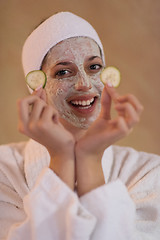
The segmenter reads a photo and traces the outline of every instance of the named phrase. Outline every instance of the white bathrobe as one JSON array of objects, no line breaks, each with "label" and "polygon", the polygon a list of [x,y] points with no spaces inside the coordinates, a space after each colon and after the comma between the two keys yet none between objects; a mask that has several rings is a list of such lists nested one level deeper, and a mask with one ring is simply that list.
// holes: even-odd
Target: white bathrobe
[{"label": "white bathrobe", "polygon": [[32,140],[28,141],[30,142],[0,146],[0,239],[11,240],[105,240],[160,240],[160,157],[156,155],[142,152],[138,152],[130,148],[114,146],[109,147],[104,153],[102,160],[102,164],[105,178],[105,185],[93,190],[79,198],[76,192],[74,192],[49,169],[49,154],[43,146]]}]

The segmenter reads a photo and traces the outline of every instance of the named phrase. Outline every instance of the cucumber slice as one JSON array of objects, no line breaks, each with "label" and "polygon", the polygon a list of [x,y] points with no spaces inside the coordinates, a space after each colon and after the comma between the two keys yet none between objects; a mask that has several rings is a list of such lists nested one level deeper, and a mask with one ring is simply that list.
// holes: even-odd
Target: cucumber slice
[{"label": "cucumber slice", "polygon": [[33,90],[36,90],[41,84],[43,88],[45,87],[47,80],[46,74],[41,70],[36,70],[29,72],[26,76],[26,82],[29,87]]},{"label": "cucumber slice", "polygon": [[118,87],[120,83],[121,75],[120,77],[120,72],[116,67],[110,66],[108,67],[107,67],[101,72],[101,76],[100,77],[102,82],[105,84],[107,83],[112,84],[113,87]]}]

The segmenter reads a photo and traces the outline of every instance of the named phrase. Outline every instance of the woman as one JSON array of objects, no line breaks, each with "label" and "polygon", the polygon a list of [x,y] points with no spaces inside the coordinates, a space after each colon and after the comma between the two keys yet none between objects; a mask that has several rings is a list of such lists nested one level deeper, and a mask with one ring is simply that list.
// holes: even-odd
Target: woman
[{"label": "woman", "polygon": [[[158,239],[160,224],[160,214],[159,193],[160,177],[158,173],[160,168],[160,160],[158,156],[143,153],[139,153],[132,149],[112,146],[116,141],[128,135],[139,120],[143,108],[135,96],[131,95],[120,96],[114,88],[110,85],[103,86],[100,80],[100,73],[105,65],[103,47],[97,34],[90,24],[72,13],[64,12],[52,16],[43,23],[29,36],[24,45],[22,59],[25,74],[32,70],[41,69],[47,74],[47,83],[45,89],[39,88],[29,96],[18,101],[19,119],[19,130],[26,135],[33,139],[26,143],[14,144],[1,147],[1,200],[0,205],[1,211],[1,239],[119,239]],[[117,118],[111,120],[110,113],[110,107],[113,100],[117,114]]]}]

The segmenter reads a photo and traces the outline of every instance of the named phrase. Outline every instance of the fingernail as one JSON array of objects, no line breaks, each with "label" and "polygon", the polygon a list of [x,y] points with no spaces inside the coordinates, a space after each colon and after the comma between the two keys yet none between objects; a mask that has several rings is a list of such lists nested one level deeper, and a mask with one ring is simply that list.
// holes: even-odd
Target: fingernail
[{"label": "fingernail", "polygon": [[43,85],[42,84],[36,88],[35,91],[37,91],[41,89]]},{"label": "fingernail", "polygon": [[118,97],[117,95],[116,100],[119,101],[121,100],[119,95]]},{"label": "fingernail", "polygon": [[113,87],[112,83],[111,82],[107,82],[107,86],[112,87]]}]

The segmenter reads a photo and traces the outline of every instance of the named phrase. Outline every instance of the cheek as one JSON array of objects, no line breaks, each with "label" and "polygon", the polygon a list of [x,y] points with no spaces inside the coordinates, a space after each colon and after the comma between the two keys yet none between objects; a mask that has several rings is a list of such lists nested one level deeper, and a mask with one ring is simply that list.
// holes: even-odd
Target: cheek
[{"label": "cheek", "polygon": [[50,101],[56,94],[57,88],[58,86],[54,81],[47,79],[47,83],[45,87],[45,89],[48,101],[50,102]]},{"label": "cheek", "polygon": [[70,88],[70,84],[67,83],[67,82],[60,80],[52,79],[48,79],[47,82],[45,89],[46,91],[48,102],[48,103],[52,103],[54,101],[59,101],[64,99],[68,93],[68,92]]},{"label": "cheek", "polygon": [[91,78],[92,83],[95,88],[100,92],[102,92],[103,88],[104,88],[104,84],[101,82],[100,78],[100,74],[98,73],[93,76]]}]

